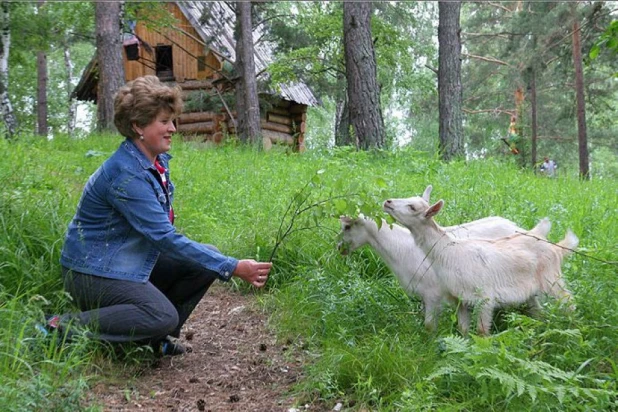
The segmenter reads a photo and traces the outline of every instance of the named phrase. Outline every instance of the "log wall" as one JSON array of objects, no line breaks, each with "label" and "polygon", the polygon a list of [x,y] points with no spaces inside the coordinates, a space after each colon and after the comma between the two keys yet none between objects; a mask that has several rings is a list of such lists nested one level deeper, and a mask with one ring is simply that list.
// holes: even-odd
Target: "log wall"
[{"label": "log wall", "polygon": [[[261,125],[264,149],[268,150],[274,145],[290,146],[293,151],[305,151],[304,138],[306,127],[306,114],[307,106],[282,100],[266,112],[261,114]],[[228,113],[225,108],[220,112],[186,112],[181,114],[177,120],[177,132],[187,140],[202,141],[208,141],[221,144],[226,135],[234,135],[236,131],[232,117],[236,120],[237,113],[233,111]],[[208,89],[213,86],[204,82],[200,83],[194,82],[177,83],[183,90],[183,94],[200,89]]]}]

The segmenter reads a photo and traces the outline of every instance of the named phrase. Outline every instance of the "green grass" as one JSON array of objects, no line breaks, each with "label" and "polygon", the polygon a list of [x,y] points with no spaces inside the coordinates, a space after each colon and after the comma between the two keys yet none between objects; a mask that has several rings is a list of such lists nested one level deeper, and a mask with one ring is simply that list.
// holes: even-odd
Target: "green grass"
[{"label": "green grass", "polygon": [[[223,252],[239,258],[268,259],[276,248],[273,273],[266,292],[258,296],[271,315],[270,324],[284,341],[300,343],[308,353],[305,378],[295,389],[299,404],[320,400],[343,400],[357,410],[455,410],[546,411],[610,410],[617,407],[618,353],[618,289],[616,280],[618,253],[618,184],[609,180],[579,182],[574,171],[550,180],[495,159],[444,164],[425,154],[406,149],[391,153],[358,153],[345,150],[297,155],[274,150],[268,153],[230,146],[207,150],[196,143],[173,143],[172,177],[177,187],[175,208],[179,230],[195,240],[216,244]],[[385,198],[419,195],[428,183],[434,186],[432,198],[446,200],[438,223],[449,225],[497,214],[528,228],[547,215],[553,223],[550,240],[559,241],[569,227],[580,237],[580,253],[568,258],[562,268],[577,305],[576,313],[566,313],[550,300],[541,319],[531,319],[516,312],[502,312],[491,337],[462,339],[457,335],[453,309],[445,310],[435,336],[424,332],[420,302],[405,295],[379,257],[367,248],[342,258],[337,252],[338,214],[361,211],[367,215],[384,217],[379,206]],[[14,143],[0,141],[6,159],[0,171],[0,372],[0,405],[14,405],[14,410],[40,409],[63,410],[89,409],[86,399],[97,368],[108,368],[108,362],[130,369],[133,359],[109,357],[110,352],[84,340],[63,346],[37,338],[33,325],[46,313],[70,310],[71,303],[62,292],[58,259],[64,233],[88,177],[121,142],[118,137],[100,136],[79,140],[60,138],[49,141],[29,139]]]}]

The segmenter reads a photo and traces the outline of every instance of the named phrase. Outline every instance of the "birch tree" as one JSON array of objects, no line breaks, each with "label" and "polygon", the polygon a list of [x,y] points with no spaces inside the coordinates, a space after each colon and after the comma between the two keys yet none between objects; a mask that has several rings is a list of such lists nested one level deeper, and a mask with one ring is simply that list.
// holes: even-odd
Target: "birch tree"
[{"label": "birch tree", "polygon": [[9,76],[8,65],[10,45],[10,6],[8,0],[3,0],[0,4],[0,105],[5,125],[5,137],[9,139],[16,135],[17,127],[17,121],[14,115],[8,92]]},{"label": "birch tree", "polygon": [[[37,55],[37,133],[41,136],[47,137],[49,131],[48,124],[48,112],[47,89],[48,77],[47,52],[40,46]],[[46,12],[44,5],[46,0],[38,0],[37,7],[37,13],[42,14]]]}]

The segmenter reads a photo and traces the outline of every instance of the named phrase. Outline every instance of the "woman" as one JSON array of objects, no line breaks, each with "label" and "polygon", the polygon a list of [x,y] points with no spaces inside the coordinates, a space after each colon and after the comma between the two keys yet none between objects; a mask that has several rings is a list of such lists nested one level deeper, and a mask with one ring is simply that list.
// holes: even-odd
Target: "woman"
[{"label": "woman", "polygon": [[265,286],[272,264],[250,260],[239,260],[222,254],[213,246],[197,243],[178,233],[173,225],[174,219],[173,202],[175,186],[171,183],[168,165],[172,134],[176,131],[173,121],[182,111],[181,90],[163,85],[156,76],[145,76],[130,82],[120,89],[116,96],[114,121],[118,130],[126,139],[90,178],[85,187],[74,217],[69,226],[61,256],[64,286],[82,311],[76,315],[55,316],[48,323],[47,328],[67,326],[70,322],[95,327],[99,339],[111,342],[143,342],[151,344],[162,355],[184,354],[185,349],[177,340],[182,326],[215,279],[226,281],[236,276],[259,288]]}]

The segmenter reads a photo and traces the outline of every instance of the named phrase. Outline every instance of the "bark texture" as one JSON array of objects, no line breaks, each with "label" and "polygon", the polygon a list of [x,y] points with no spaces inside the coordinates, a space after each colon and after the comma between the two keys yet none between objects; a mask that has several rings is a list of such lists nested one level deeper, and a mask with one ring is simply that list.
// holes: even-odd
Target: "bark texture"
[{"label": "bark texture", "polygon": [[352,138],[357,140],[359,149],[366,150],[372,148],[383,148],[385,141],[385,133],[380,101],[380,90],[377,80],[377,73],[375,52],[371,32],[371,20],[372,6],[371,2],[344,2],[344,47],[348,96],[349,118],[354,134]]},{"label": "bark texture", "polygon": [[0,1],[0,106],[5,126],[5,136],[8,140],[14,137],[17,131],[17,120],[14,114],[8,92],[9,79],[8,72],[8,64],[10,45],[10,17],[9,2],[5,0]]},{"label": "bark texture", "polygon": [[440,155],[443,160],[447,161],[464,154],[463,135],[461,65],[460,10],[462,1],[440,1],[439,6],[439,23],[438,30],[439,52],[438,86],[439,96],[439,145]]},{"label": "bark texture", "polygon": [[99,77],[97,95],[97,131],[116,131],[113,121],[114,113],[114,105],[113,98],[118,89],[125,83],[125,79],[122,52],[120,26],[120,18],[123,1],[114,1],[110,2],[95,2],[96,35],[97,59],[99,70]]},{"label": "bark texture", "polygon": [[335,146],[353,146],[358,148],[358,141],[352,138],[352,134],[350,132],[350,116],[347,95],[337,102],[335,115],[336,119],[335,124]]},{"label": "bark texture", "polygon": [[529,89],[531,108],[531,161],[532,167],[536,170],[535,166],[537,163],[537,149],[538,131],[537,108],[537,100],[536,77],[536,72],[534,68],[531,68],[529,71],[530,78],[529,79]]},{"label": "bark texture", "polygon": [[237,86],[237,110],[238,122],[237,133],[241,141],[255,143],[261,134],[260,117],[254,56],[253,31],[251,13],[252,2],[245,2],[237,1],[236,6],[236,68],[239,79]]},{"label": "bark texture", "polygon": [[573,33],[572,37],[573,57],[575,73],[575,86],[577,106],[578,139],[579,153],[579,173],[581,179],[590,180],[589,163],[589,154],[587,144],[587,134],[586,117],[584,87],[584,78],[582,60],[580,25],[576,15],[573,24]]},{"label": "bark texture", "polygon": [[72,61],[70,53],[70,49],[66,41],[63,47],[64,51],[64,59],[66,78],[66,87],[68,107],[67,126],[67,133],[70,138],[74,135],[76,124],[76,111],[77,107],[76,100],[72,98],[72,92],[73,86],[71,82],[73,75],[73,71],[74,65]]}]

